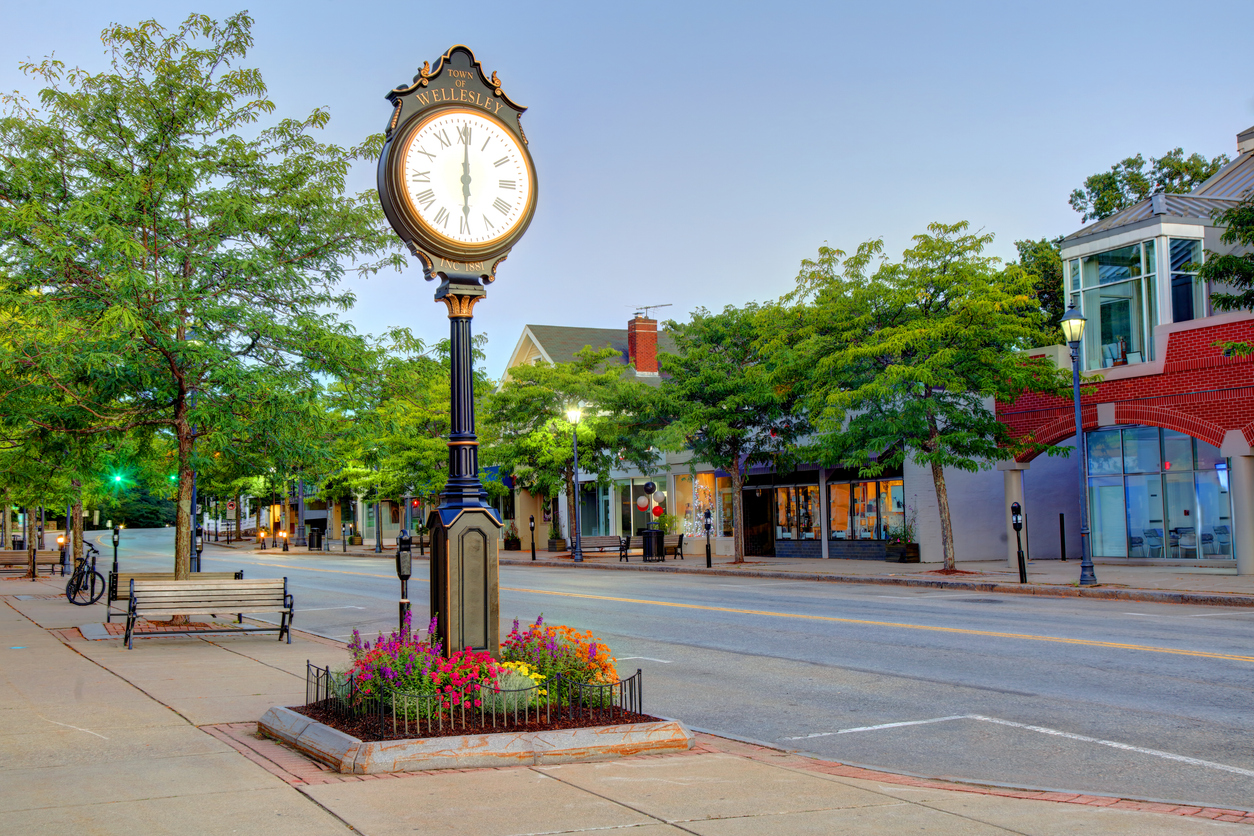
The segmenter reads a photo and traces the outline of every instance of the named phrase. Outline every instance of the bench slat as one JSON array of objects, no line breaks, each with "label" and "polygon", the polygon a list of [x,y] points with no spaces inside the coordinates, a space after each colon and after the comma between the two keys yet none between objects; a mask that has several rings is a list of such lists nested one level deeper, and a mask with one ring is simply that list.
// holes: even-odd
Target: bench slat
[{"label": "bench slat", "polygon": [[175,608],[140,610],[137,614],[144,617],[153,616],[168,616],[181,615],[204,614],[234,615],[238,613],[271,613],[284,608],[266,607],[218,607],[184,608]]}]

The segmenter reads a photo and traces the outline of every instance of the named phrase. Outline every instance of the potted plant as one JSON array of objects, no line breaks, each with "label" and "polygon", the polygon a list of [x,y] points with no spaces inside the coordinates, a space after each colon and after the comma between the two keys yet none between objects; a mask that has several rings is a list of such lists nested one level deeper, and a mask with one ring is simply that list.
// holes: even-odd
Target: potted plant
[{"label": "potted plant", "polygon": [[503,548],[507,551],[521,551],[521,540],[518,530],[514,521],[511,521],[504,533],[503,542]]},{"label": "potted plant", "polygon": [[887,531],[886,548],[886,561],[902,563],[920,563],[920,551],[915,532],[916,524],[916,509],[911,506],[907,506],[902,517],[902,522],[896,526],[890,526]]},{"label": "potted plant", "polygon": [[566,551],[567,547],[566,540],[561,536],[561,532],[557,525],[556,521],[550,522],[547,547],[548,551],[553,552],[559,552]]}]

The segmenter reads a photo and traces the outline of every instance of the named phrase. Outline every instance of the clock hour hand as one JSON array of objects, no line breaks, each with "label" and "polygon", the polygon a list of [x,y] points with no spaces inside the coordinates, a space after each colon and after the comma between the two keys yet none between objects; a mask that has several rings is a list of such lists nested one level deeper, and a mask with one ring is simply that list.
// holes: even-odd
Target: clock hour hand
[{"label": "clock hour hand", "polygon": [[463,171],[461,178],[464,202],[463,207],[463,213],[468,226],[469,210],[469,202],[471,177],[469,171],[468,154],[469,142],[464,140],[464,150]]}]

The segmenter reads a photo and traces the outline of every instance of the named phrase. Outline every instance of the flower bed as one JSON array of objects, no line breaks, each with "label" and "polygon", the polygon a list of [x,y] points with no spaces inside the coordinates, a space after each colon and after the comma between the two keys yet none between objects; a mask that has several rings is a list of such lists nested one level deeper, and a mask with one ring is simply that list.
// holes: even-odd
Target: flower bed
[{"label": "flower bed", "polygon": [[296,711],[363,740],[389,740],[487,733],[506,730],[537,731],[626,724],[656,721],[641,711],[642,673],[620,680],[608,646],[590,634],[561,625],[548,625],[540,618],[523,630],[517,621],[501,648],[499,661],[486,652],[467,649],[442,657],[434,619],[424,637],[412,632],[407,619],[401,630],[365,643],[355,631],[350,647],[354,660],[348,671],[334,672],[327,668],[308,667],[306,705]]}]

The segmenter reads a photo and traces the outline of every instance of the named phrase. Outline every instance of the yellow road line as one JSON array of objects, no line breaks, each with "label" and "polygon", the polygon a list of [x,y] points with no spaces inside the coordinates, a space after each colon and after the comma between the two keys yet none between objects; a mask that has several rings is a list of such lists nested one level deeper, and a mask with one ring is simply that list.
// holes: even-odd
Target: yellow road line
[{"label": "yellow road line", "polygon": [[858,619],[712,606],[553,591],[502,587],[502,590],[537,594],[700,610],[718,612],[843,623],[981,636],[1068,644],[1117,649],[1121,649],[1247,662],[1254,662],[1254,657],[1209,652],[1091,640],[1022,634]]},{"label": "yellow road line", "polygon": [[[501,590],[551,596],[576,598],[716,612],[821,621],[968,635],[1036,641],[1217,659],[1254,663],[1254,657],[1249,656],[1091,640],[924,625],[759,610],[755,610],[597,595],[522,588],[499,587]],[[252,561],[256,565],[355,575],[377,578],[386,578],[389,576],[332,569],[322,569]],[[410,581],[428,582],[420,578],[415,578]]]}]

